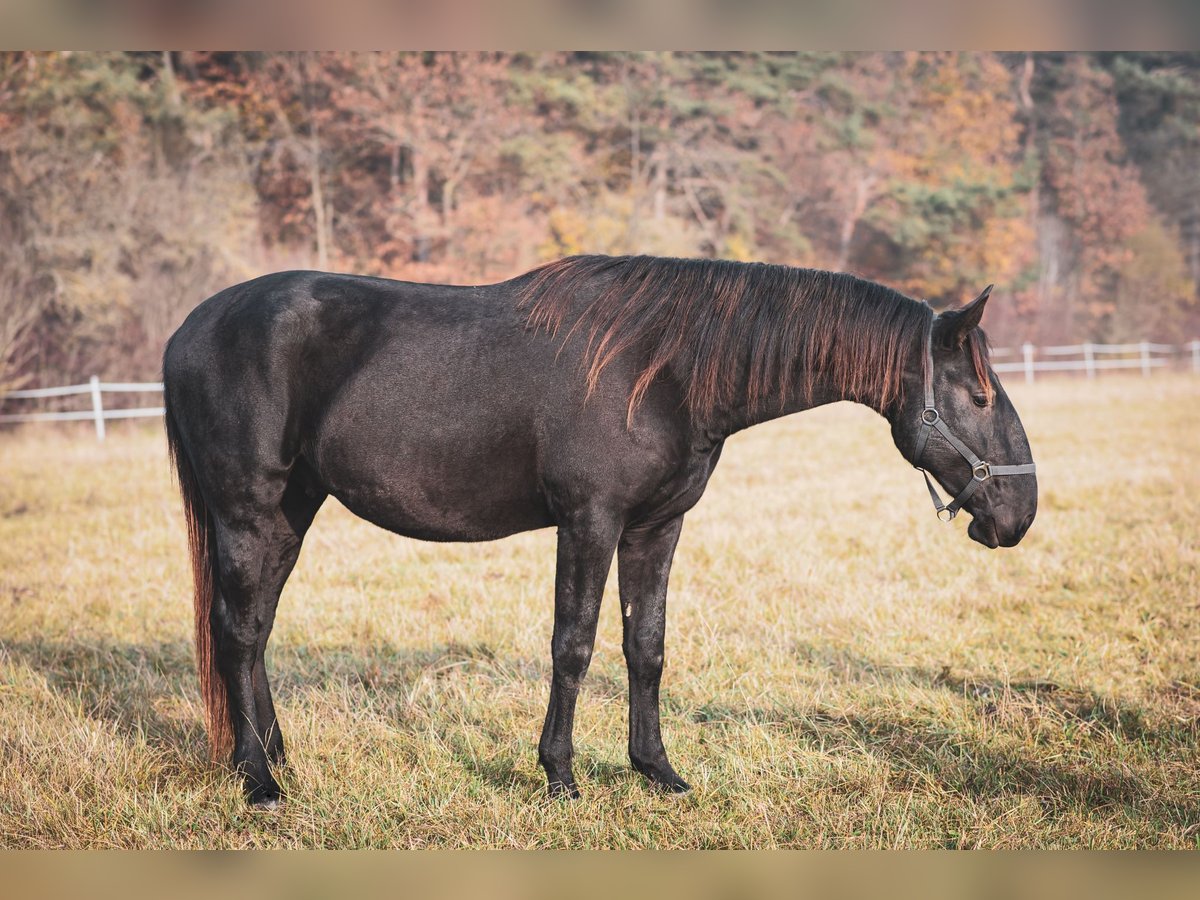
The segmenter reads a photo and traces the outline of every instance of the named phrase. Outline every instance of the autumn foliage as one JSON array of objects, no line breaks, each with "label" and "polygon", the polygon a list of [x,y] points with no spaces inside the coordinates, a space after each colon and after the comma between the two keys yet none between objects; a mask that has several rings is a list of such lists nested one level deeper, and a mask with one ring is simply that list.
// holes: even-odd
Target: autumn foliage
[{"label": "autumn foliage", "polygon": [[196,301],[227,284],[274,268],[317,267],[411,279],[471,282],[504,278],[558,256],[589,251],[751,259],[855,272],[941,306],[965,300],[991,281],[999,286],[992,335],[998,341],[1192,337],[1200,273],[1200,68],[1185,54],[805,53],[177,53],[8,53],[0,56],[0,383],[57,382],[90,373],[153,378],[162,342]]}]

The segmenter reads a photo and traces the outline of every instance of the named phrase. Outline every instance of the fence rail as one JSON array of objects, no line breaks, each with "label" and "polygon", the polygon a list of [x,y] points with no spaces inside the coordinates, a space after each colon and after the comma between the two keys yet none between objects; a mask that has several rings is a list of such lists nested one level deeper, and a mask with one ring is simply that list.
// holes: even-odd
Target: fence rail
[{"label": "fence rail", "polygon": [[[1038,372],[1084,371],[1090,380],[1101,370],[1140,369],[1144,376],[1149,376],[1153,370],[1167,367],[1178,360],[1187,359],[1187,368],[1200,375],[1200,339],[1180,345],[1161,344],[1146,341],[1126,344],[1108,344],[1092,343],[1038,347],[1027,343],[1018,348],[994,348],[992,366],[998,372],[1022,372],[1026,382],[1033,383]],[[91,395],[91,408],[86,410],[0,414],[0,424],[52,421],[93,421],[98,440],[104,441],[106,434],[105,421],[115,419],[162,417],[164,407],[104,408],[103,397],[104,393],[162,393],[163,383],[103,382],[94,375],[87,383],[67,386],[17,390],[0,395],[0,407],[8,401],[55,398],[76,395]],[[1019,360],[1005,361],[1005,357],[1020,356]]]},{"label": "fence rail", "polygon": [[[1085,344],[1039,347],[1026,343],[1020,348],[998,348],[991,350],[995,360],[992,365],[996,372],[1022,372],[1027,383],[1033,383],[1037,372],[1058,371],[1084,371],[1088,378],[1094,378],[1099,370],[1122,369],[1139,369],[1147,377],[1153,369],[1169,367],[1175,359],[1189,358],[1191,372],[1200,373],[1200,339],[1181,345],[1160,344],[1147,341],[1124,344],[1083,343]],[[1020,361],[1002,361],[998,358],[1019,355]],[[1038,355],[1056,358],[1039,360]],[[1059,357],[1079,357],[1074,359],[1065,359]]]},{"label": "fence rail", "polygon": [[85,384],[11,391],[0,396],[0,404],[11,400],[51,398],[86,394],[91,396],[91,408],[86,410],[8,414],[0,414],[0,424],[29,422],[90,420],[94,422],[97,439],[103,441],[106,436],[105,420],[153,417],[160,417],[165,413],[164,407],[104,408],[103,397],[104,393],[161,393],[164,386],[160,383],[102,382],[96,375]]}]

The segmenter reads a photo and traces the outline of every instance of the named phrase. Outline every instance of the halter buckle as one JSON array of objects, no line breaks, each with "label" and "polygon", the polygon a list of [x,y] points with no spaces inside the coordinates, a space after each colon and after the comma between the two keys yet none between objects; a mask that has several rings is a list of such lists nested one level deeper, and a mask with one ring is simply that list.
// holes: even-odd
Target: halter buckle
[{"label": "halter buckle", "polygon": [[947,507],[943,507],[937,510],[937,516],[942,522],[949,523],[954,519],[957,511]]},{"label": "halter buckle", "polygon": [[936,408],[928,407],[921,411],[921,421],[926,425],[932,426],[939,420],[940,416]]},{"label": "halter buckle", "polygon": [[983,482],[987,480],[991,477],[990,466],[985,462],[980,462],[972,468],[973,477],[976,481]]}]

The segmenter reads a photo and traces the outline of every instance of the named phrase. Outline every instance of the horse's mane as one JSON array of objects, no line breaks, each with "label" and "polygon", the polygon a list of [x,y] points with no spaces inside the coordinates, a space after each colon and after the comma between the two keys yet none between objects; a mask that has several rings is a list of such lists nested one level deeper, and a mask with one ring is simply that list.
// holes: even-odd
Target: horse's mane
[{"label": "horse's mane", "polygon": [[[933,313],[929,307],[890,288],[848,274],[759,263],[635,256],[574,256],[550,263],[522,276],[518,304],[528,311],[527,325],[557,335],[579,297],[591,298],[571,325],[562,343],[578,332],[586,337],[585,361],[589,390],[594,389],[603,370],[618,356],[636,346],[647,356],[629,397],[630,416],[656,376],[666,368],[682,380],[689,410],[702,416],[736,401],[739,389],[745,392],[744,400],[752,409],[775,393],[781,403],[796,386],[812,399],[812,379],[793,385],[796,372],[824,372],[846,396],[882,410],[903,400],[903,366]],[[981,384],[989,394],[986,340],[977,329],[969,336],[970,350]],[[743,372],[749,372],[742,387],[734,380]]]}]

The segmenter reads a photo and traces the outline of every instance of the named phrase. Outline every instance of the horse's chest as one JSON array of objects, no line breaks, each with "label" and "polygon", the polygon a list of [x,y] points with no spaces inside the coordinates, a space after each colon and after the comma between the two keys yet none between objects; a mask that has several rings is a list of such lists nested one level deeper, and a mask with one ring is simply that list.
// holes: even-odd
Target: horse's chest
[{"label": "horse's chest", "polygon": [[641,505],[640,514],[643,519],[664,520],[684,514],[698,502],[706,489],[710,476],[718,461],[721,449],[719,445],[711,450],[695,453],[659,485],[658,489]]}]

